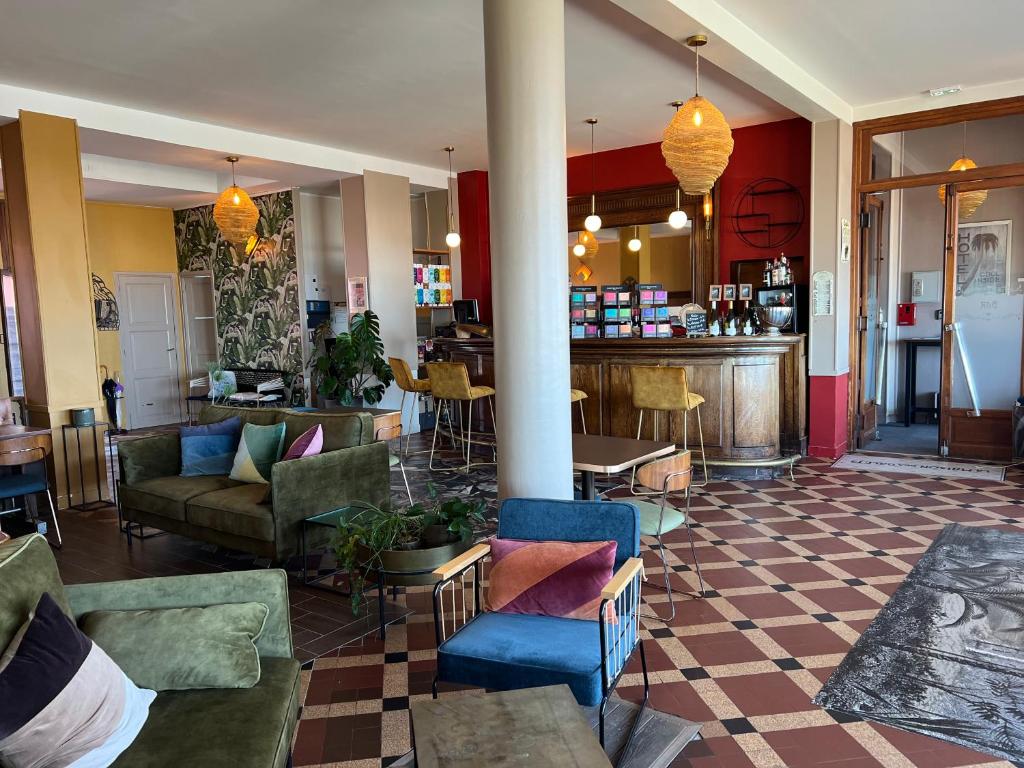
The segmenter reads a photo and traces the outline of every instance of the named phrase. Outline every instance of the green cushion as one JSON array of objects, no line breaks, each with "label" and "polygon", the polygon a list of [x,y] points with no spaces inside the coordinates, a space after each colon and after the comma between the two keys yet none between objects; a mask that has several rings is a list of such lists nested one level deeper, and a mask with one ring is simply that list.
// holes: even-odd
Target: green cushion
[{"label": "green cushion", "polygon": [[0,652],[7,647],[22,624],[26,622],[44,592],[48,592],[65,613],[72,614],[56,564],[48,543],[41,535],[33,534],[7,541],[0,545]]},{"label": "green cushion", "polygon": [[285,423],[264,426],[248,423],[243,426],[242,433],[230,475],[231,479],[249,483],[269,483],[272,465],[280,459],[284,449]]},{"label": "green cushion", "polygon": [[181,450],[179,433],[173,432],[132,440],[119,440],[117,446],[119,459],[122,472],[121,479],[123,484],[133,485],[148,479],[170,475],[178,475],[181,470]]},{"label": "green cushion", "polygon": [[266,541],[274,541],[275,531],[272,507],[264,501],[266,484],[242,484],[234,487],[202,495],[189,501],[186,513],[187,521],[194,525],[240,536]]},{"label": "green cushion", "polygon": [[85,614],[80,621],[81,630],[110,656],[137,686],[158,691],[216,688],[250,688],[260,680],[260,660],[254,642],[262,632],[269,612],[267,605],[253,602],[150,610],[102,610]]},{"label": "green cushion", "polygon": [[263,658],[262,676],[258,685],[247,689],[174,691],[159,694],[150,709],[150,716],[136,740],[113,764],[114,768],[165,768],[169,766],[222,766],[283,768],[287,760],[297,719],[299,688],[299,662],[290,658]]},{"label": "green cushion", "polygon": [[186,502],[190,499],[215,491],[237,486],[239,483],[224,476],[207,476],[185,477],[175,475],[147,480],[131,486],[121,485],[120,490],[121,503],[125,508],[138,509],[181,521],[186,521]]},{"label": "green cushion", "polygon": [[287,445],[291,445],[297,437],[310,428],[318,424],[322,425],[324,441],[322,453],[373,442],[374,436],[372,417],[365,413],[334,413],[323,411],[307,412],[290,412],[285,415],[286,434],[285,441]]},{"label": "green cushion", "polygon": [[[640,513],[640,534],[646,536],[655,536],[659,534],[658,526],[661,513],[660,503],[632,499],[628,501],[638,508]],[[670,505],[666,505],[663,518],[661,518],[661,534],[677,529],[686,522],[686,518],[683,512]]]}]

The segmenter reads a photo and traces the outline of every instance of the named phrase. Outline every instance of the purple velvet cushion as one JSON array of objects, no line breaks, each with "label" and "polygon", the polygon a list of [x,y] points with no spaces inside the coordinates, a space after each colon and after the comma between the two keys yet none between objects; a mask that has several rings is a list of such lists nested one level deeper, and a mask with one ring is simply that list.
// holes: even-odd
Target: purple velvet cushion
[{"label": "purple velvet cushion", "polygon": [[316,424],[297,437],[281,459],[283,461],[291,460],[321,454],[324,442],[322,425]]},{"label": "purple velvet cushion", "polygon": [[487,597],[487,608],[492,611],[597,620],[601,601],[601,591],[612,578],[617,546],[615,541],[602,541],[574,543],[559,541],[533,541],[495,538],[490,541],[492,560]]}]

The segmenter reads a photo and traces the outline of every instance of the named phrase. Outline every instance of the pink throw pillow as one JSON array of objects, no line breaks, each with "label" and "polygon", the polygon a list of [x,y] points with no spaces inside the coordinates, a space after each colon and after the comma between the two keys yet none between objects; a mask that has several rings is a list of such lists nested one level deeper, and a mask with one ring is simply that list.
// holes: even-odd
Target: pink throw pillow
[{"label": "pink throw pillow", "polygon": [[[598,619],[602,590],[612,578],[617,546],[616,541],[603,541],[574,543],[558,541],[532,541],[494,538],[490,542],[492,559],[486,603],[490,611],[594,620]],[[615,623],[613,605],[609,603],[607,619]]]},{"label": "pink throw pillow", "polygon": [[318,455],[322,452],[324,440],[322,426],[318,424],[306,431],[297,438],[288,449],[281,460],[284,461]]}]

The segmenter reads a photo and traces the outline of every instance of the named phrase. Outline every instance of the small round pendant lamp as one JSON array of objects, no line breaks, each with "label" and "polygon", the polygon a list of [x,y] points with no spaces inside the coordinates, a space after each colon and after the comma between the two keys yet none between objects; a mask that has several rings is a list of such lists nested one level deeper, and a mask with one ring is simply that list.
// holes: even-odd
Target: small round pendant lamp
[{"label": "small round pendant lamp", "polygon": [[[957,197],[958,203],[958,215],[960,219],[966,219],[973,215],[980,205],[984,203],[988,195],[988,190],[973,190],[959,193]],[[949,167],[948,171],[964,171],[976,168],[976,163],[966,156],[966,133],[967,125],[965,120],[963,124],[963,139],[961,156]],[[941,203],[945,206],[945,185],[939,185],[938,190],[938,196]]]},{"label": "small round pendant lamp", "polygon": [[699,95],[699,48],[708,42],[704,35],[694,35],[687,39],[687,44],[694,49],[696,56],[696,93],[678,109],[663,133],[662,152],[667,165],[674,173],[683,191],[687,194],[703,194],[709,192],[726,167],[734,145],[731,129],[720,110],[712,103]]},{"label": "small round pendant lamp", "polygon": [[602,223],[600,216],[596,214],[596,161],[594,147],[594,128],[598,121],[596,118],[588,118],[585,122],[590,125],[591,131],[591,155],[592,177],[591,212],[584,220],[584,224],[585,230],[589,233],[594,233],[600,230]]},{"label": "small round pendant lamp", "polygon": [[458,248],[461,243],[461,236],[455,227],[452,188],[451,182],[453,177],[452,154],[454,150],[454,146],[449,145],[444,148],[448,155],[449,171],[448,196],[448,231],[445,238],[446,245],[450,249]]},{"label": "small round pendant lamp", "polygon": [[225,159],[231,164],[232,174],[232,184],[221,193],[214,205],[213,218],[225,240],[241,247],[248,243],[251,238],[256,236],[256,228],[259,218],[259,210],[244,189],[238,187],[235,181],[234,168],[239,159],[235,156],[230,156]]}]

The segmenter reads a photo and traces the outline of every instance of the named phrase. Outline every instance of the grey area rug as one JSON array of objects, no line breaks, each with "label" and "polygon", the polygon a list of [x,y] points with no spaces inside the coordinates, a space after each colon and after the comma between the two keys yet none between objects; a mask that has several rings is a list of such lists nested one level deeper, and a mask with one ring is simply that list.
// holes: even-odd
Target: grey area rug
[{"label": "grey area rug", "polygon": [[948,478],[964,478],[1001,481],[1005,478],[1005,467],[995,465],[935,458],[900,456],[889,456],[865,453],[847,453],[831,465],[835,469],[847,469],[878,473],[886,472]]},{"label": "grey area rug", "polygon": [[1024,535],[956,524],[946,526],[839,666],[813,701],[824,708],[908,731],[929,735],[1016,762],[1024,761]]}]

